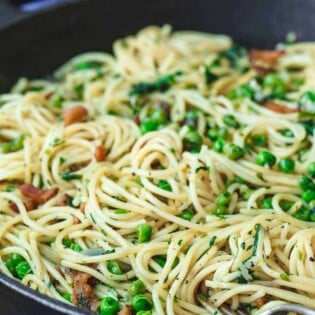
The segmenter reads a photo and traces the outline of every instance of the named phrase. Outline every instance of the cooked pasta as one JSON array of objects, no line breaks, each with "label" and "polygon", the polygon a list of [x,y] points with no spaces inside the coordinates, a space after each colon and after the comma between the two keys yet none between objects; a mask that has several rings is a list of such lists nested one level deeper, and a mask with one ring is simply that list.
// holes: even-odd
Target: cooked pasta
[{"label": "cooked pasta", "polygon": [[173,32],[169,26],[153,27],[142,29],[138,34],[114,42],[113,55],[100,52],[85,53],[73,58],[55,72],[51,78],[39,80],[20,79],[10,93],[0,95],[0,271],[31,288],[56,299],[104,314],[214,314],[220,314],[222,304],[234,309],[245,308],[255,315],[278,304],[292,302],[315,308],[315,119],[315,44],[286,42],[271,50],[246,49],[233,43],[230,37],[190,31]]}]

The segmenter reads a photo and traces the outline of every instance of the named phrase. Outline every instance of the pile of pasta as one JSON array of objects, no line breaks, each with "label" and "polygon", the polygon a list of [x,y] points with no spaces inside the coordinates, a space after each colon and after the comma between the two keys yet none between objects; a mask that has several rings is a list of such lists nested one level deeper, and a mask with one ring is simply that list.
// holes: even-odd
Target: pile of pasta
[{"label": "pile of pasta", "polygon": [[59,300],[104,314],[181,314],[221,314],[220,306],[227,305],[233,309],[244,308],[255,314],[279,304],[290,302],[315,307],[315,86],[315,44],[287,42],[278,45],[275,50],[249,50],[233,43],[228,36],[188,31],[173,32],[168,25],[161,27],[147,27],[135,35],[116,41],[113,46],[113,55],[100,52],[85,53],[73,58],[55,72],[52,78],[43,80],[20,79],[10,92],[0,96],[0,272],[20,280],[26,286]]}]

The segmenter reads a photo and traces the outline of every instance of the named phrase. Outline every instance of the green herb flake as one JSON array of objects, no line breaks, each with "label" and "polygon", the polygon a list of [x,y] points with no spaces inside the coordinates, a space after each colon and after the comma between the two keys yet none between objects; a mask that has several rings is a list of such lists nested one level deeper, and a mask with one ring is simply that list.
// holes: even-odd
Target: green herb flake
[{"label": "green herb flake", "polygon": [[281,273],[280,275],[280,279],[284,280],[285,281],[290,281],[290,279],[288,273]]},{"label": "green herb flake", "polygon": [[209,242],[209,246],[212,247],[214,245],[217,238],[217,236],[213,236],[210,240]]},{"label": "green herb flake", "polygon": [[61,178],[66,181],[77,180],[81,179],[82,177],[82,175],[80,174],[68,172],[64,173],[60,173]]}]

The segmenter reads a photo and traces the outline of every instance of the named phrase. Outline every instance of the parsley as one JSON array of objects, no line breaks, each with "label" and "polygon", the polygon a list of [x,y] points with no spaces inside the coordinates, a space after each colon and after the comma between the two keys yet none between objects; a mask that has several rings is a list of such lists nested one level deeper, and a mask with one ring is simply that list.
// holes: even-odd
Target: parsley
[{"label": "parsley", "polygon": [[11,184],[8,184],[6,187],[6,192],[13,192],[15,189],[15,185]]},{"label": "parsley", "polygon": [[267,181],[265,180],[262,173],[261,172],[257,172],[256,175],[256,177],[265,182]]},{"label": "parsley", "polygon": [[150,93],[157,92],[164,92],[168,90],[172,85],[176,83],[176,76],[183,74],[180,72],[176,72],[176,73],[160,77],[160,78],[155,81],[151,82],[140,82],[133,85],[130,92],[130,96],[142,96]]},{"label": "parsley", "polygon": [[81,176],[83,175],[69,172],[67,173],[60,173],[61,178],[66,181],[69,181],[77,179],[81,179],[83,177]]},{"label": "parsley", "polygon": [[63,140],[59,138],[54,138],[52,145],[54,147],[61,145],[65,143],[65,140]]},{"label": "parsley", "polygon": [[0,153],[8,153],[17,151],[23,148],[25,137],[25,135],[21,134],[23,135],[20,135],[16,138],[8,142],[0,142]]},{"label": "parsley", "polygon": [[284,280],[285,281],[290,281],[290,279],[288,273],[284,273],[280,274],[280,279]]},{"label": "parsley", "polygon": [[212,247],[214,245],[217,238],[217,236],[213,236],[210,240],[209,242],[209,246]]},{"label": "parsley", "polygon": [[205,81],[206,84],[209,84],[213,82],[218,79],[218,76],[214,74],[211,72],[211,68],[210,66],[206,66],[204,71]]}]

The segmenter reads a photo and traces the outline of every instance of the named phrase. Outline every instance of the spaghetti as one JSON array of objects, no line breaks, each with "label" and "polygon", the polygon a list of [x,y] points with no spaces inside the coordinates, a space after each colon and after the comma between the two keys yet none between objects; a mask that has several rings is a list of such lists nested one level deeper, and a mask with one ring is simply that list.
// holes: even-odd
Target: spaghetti
[{"label": "spaghetti", "polygon": [[0,269],[2,273],[20,280],[24,285],[56,299],[106,314],[220,314],[220,306],[226,302],[233,310],[244,306],[254,314],[278,304],[292,302],[315,307],[315,150],[314,131],[315,95],[314,91],[315,47],[313,43],[284,43],[272,51],[246,49],[233,43],[227,36],[193,32],[172,32],[170,26],[145,28],[136,35],[115,42],[113,55],[102,53],[86,53],[72,59],[59,69],[51,80],[34,80],[20,79],[11,92],[0,96]]}]

